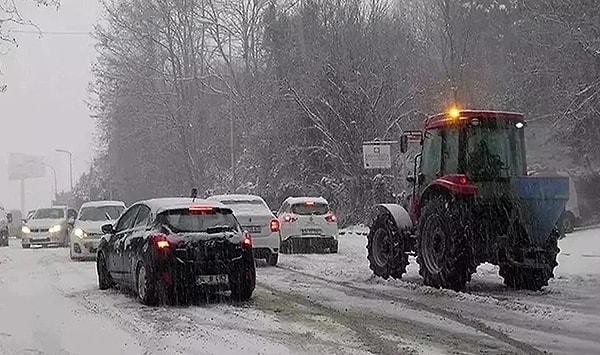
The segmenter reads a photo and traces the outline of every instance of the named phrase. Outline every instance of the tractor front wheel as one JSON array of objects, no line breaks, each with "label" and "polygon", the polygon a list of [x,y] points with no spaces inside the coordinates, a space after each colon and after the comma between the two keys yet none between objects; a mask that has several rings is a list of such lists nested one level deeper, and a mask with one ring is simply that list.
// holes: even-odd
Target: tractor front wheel
[{"label": "tractor front wheel", "polygon": [[472,275],[476,270],[476,265],[471,244],[472,233],[471,220],[468,207],[461,203],[450,198],[436,197],[426,202],[419,220],[417,247],[417,261],[420,267],[419,273],[423,277],[425,285],[437,288],[444,288],[458,291],[463,289],[470,280]]},{"label": "tractor front wheel", "polygon": [[406,271],[406,268],[409,263],[408,256],[405,252],[406,246],[406,236],[400,232],[392,216],[388,213],[381,213],[375,219],[370,229],[367,239],[368,241],[367,245],[369,266],[376,276],[386,279],[390,277],[400,279]]}]

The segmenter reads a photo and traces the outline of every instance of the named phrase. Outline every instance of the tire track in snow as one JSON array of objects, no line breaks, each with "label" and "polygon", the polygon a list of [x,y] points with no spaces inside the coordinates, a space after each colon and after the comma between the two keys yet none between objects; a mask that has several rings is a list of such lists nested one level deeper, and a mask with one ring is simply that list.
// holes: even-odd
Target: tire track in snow
[{"label": "tire track in snow", "polygon": [[546,353],[529,344],[518,340],[511,337],[507,334],[491,327],[475,319],[465,317],[459,314],[418,301],[396,295],[392,296],[383,292],[375,290],[369,290],[349,284],[348,282],[342,282],[326,278],[284,266],[276,266],[276,267],[320,282],[322,286],[329,288],[345,289],[352,291],[354,295],[370,299],[379,299],[397,302],[401,303],[415,310],[427,312],[448,319],[485,334],[493,338],[528,354],[542,355]]}]

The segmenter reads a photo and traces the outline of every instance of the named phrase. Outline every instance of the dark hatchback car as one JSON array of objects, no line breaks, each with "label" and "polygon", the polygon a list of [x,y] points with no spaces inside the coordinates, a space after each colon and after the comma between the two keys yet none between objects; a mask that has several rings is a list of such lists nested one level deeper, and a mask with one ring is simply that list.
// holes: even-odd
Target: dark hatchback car
[{"label": "dark hatchback car", "polygon": [[196,200],[189,198],[163,198],[138,202],[129,207],[114,224],[103,225],[104,234],[99,243],[97,257],[97,268],[99,289],[107,289],[117,284],[135,289],[140,302],[149,306],[161,303],[188,302],[202,294],[231,290],[231,300],[244,301],[250,298],[255,288],[256,276],[251,237],[241,227],[230,208],[216,201]]}]

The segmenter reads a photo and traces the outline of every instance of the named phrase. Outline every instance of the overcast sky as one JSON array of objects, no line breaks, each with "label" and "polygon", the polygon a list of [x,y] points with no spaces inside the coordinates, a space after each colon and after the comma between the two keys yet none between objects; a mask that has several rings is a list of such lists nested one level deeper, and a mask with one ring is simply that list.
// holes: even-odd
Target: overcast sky
[{"label": "overcast sky", "polygon": [[[28,5],[28,1],[17,0],[23,16],[35,22],[43,33],[41,37],[36,33],[12,33],[18,40],[18,48],[2,46],[3,52],[0,56],[0,84],[8,84],[7,92],[0,93],[0,121],[2,125],[0,143],[0,204],[10,208],[20,208],[20,189],[18,181],[8,182],[7,164],[9,152],[17,152],[43,155],[56,170],[59,191],[69,189],[69,170],[68,155],[54,152],[56,148],[70,150],[73,155],[74,180],[88,168],[96,145],[93,137],[94,123],[90,116],[90,112],[85,102],[88,98],[87,87],[91,79],[90,66],[95,58],[94,42],[89,33],[98,19],[100,7],[96,0],[61,0],[62,4],[58,10]],[[53,184],[52,172],[48,169],[46,178],[27,180],[25,206],[27,210],[51,203]],[[36,28],[21,27],[17,30],[31,31]]]}]

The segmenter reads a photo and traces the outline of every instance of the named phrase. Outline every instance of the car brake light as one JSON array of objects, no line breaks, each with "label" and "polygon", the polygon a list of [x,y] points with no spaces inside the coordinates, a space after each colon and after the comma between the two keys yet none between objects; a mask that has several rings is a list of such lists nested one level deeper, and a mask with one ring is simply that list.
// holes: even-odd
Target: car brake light
[{"label": "car brake light", "polygon": [[270,226],[271,232],[278,232],[280,229],[280,224],[278,220],[276,219],[272,219],[270,223]]},{"label": "car brake light", "polygon": [[307,201],[306,200],[305,205],[310,206],[314,205],[316,203],[313,201]]},{"label": "car brake light", "polygon": [[466,185],[469,184],[469,180],[468,177],[463,175],[464,176],[459,176],[458,181],[458,183],[462,185]]},{"label": "car brake light", "polygon": [[165,249],[170,247],[170,244],[168,240],[167,241],[167,236],[163,234],[157,234],[153,236],[153,239],[156,246],[159,250]]},{"label": "car brake light", "polygon": [[287,213],[283,215],[283,221],[287,223],[293,222],[297,219],[296,218],[293,214]]},{"label": "car brake light", "polygon": [[209,206],[191,206],[193,207],[189,207],[188,210],[191,214],[211,214],[214,212],[214,208]]},{"label": "car brake light", "polygon": [[333,223],[333,222],[337,222],[337,219],[336,215],[332,214],[328,214],[330,215],[325,216],[326,221]]},{"label": "car brake light", "polygon": [[242,247],[246,248],[250,248],[252,247],[252,243],[251,236],[247,234],[242,242]]}]

